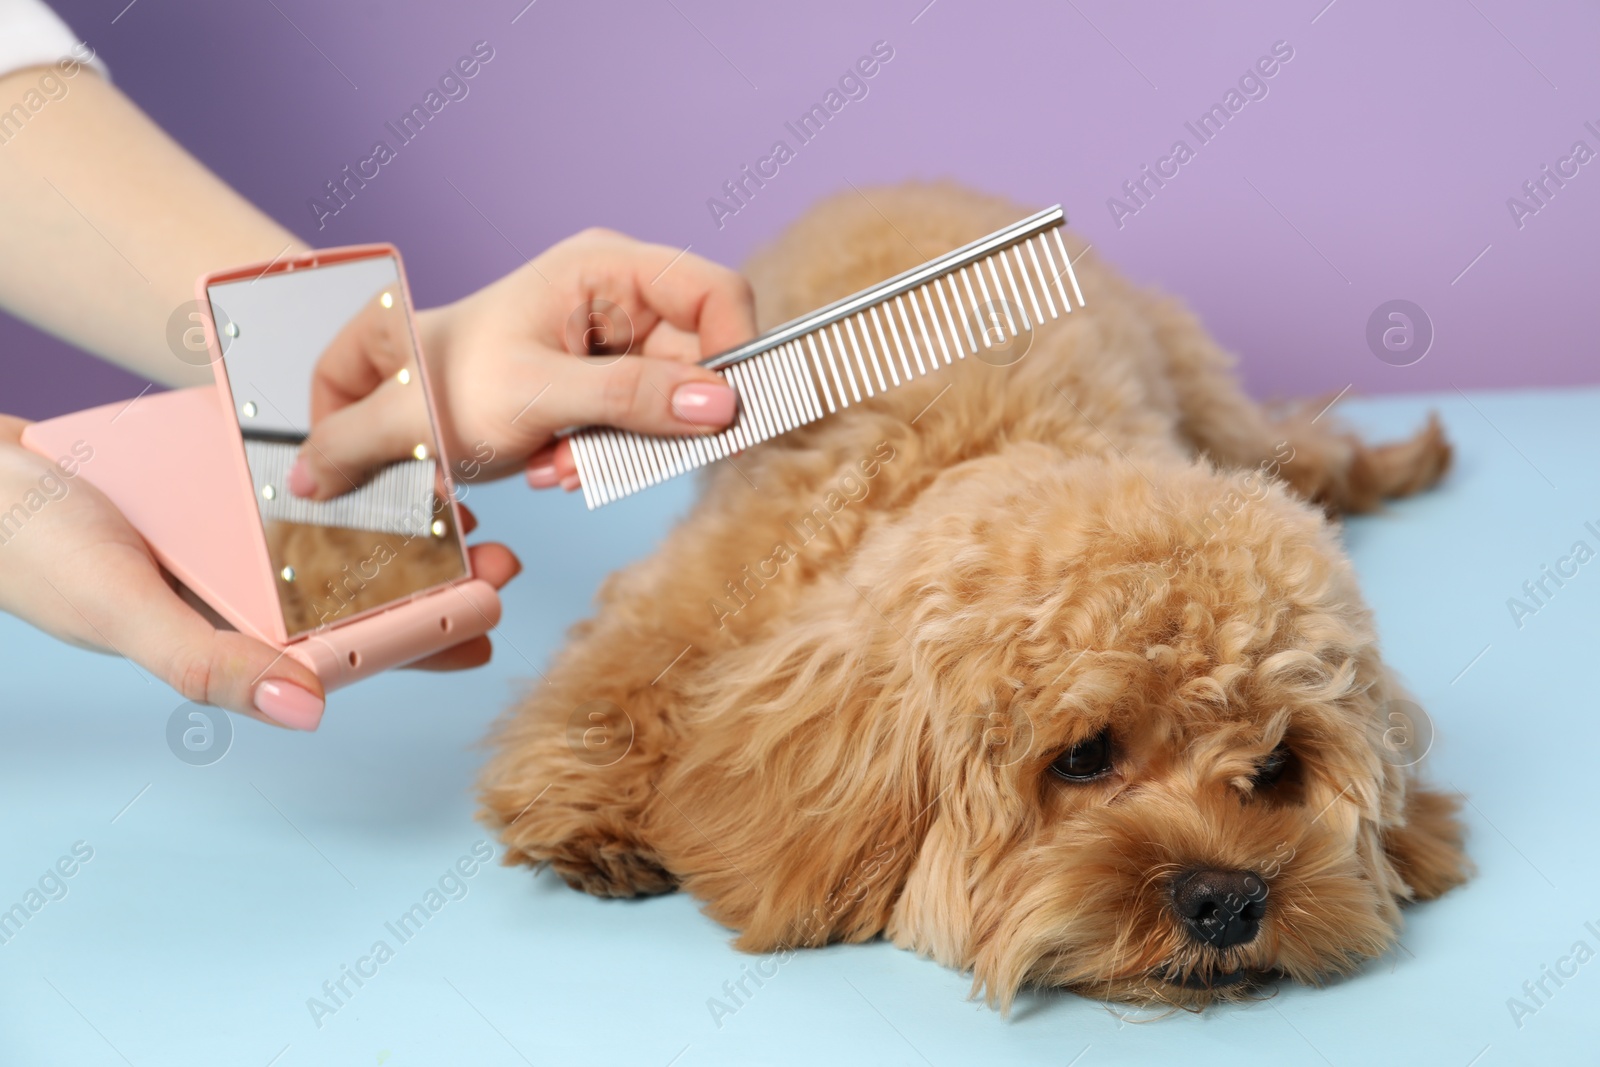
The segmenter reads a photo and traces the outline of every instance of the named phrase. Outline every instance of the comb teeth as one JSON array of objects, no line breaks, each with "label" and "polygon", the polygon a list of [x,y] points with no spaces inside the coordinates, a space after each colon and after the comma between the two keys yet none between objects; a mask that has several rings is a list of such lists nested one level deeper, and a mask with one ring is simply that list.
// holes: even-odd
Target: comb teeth
[{"label": "comb teeth", "polygon": [[1048,318],[1055,319],[1085,304],[1059,229],[1066,219],[1059,205],[862,292],[779,327],[741,347],[705,361],[705,366],[720,371],[739,397],[739,413],[733,425],[715,435],[690,437],[658,437],[605,428],[585,428],[568,437],[586,503],[591,510],[879,395],[963,359],[1006,344]]},{"label": "comb teeth", "polygon": [[408,459],[391,464],[374,473],[366,483],[330,500],[318,501],[296,497],[287,490],[288,473],[300,451],[298,440],[278,440],[246,434],[245,451],[262,520],[347,528],[417,537],[428,530],[435,511],[435,466],[432,460]]}]

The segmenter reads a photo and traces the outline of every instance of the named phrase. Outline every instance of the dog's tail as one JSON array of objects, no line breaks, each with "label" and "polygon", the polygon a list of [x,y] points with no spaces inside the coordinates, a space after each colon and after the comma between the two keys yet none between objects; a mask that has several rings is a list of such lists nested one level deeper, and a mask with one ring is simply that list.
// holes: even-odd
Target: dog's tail
[{"label": "dog's tail", "polygon": [[1294,453],[1282,466],[1280,475],[1308,499],[1335,513],[1364,513],[1376,510],[1384,500],[1412,495],[1434,486],[1449,469],[1453,453],[1436,414],[1431,414],[1424,427],[1408,439],[1380,444],[1368,444],[1355,434],[1339,426],[1329,415],[1310,406],[1273,421]]},{"label": "dog's tail", "polygon": [[1141,306],[1167,359],[1167,371],[1175,387],[1183,436],[1221,465],[1240,468],[1267,467],[1306,498],[1324,507],[1330,514],[1371,512],[1385,500],[1417,493],[1438,483],[1450,465],[1451,448],[1436,417],[1431,417],[1424,428],[1407,440],[1372,446],[1339,422],[1331,409],[1342,394],[1275,410],[1248,397],[1237,380],[1234,358],[1213,340],[1190,310],[1180,302],[1147,292]]}]

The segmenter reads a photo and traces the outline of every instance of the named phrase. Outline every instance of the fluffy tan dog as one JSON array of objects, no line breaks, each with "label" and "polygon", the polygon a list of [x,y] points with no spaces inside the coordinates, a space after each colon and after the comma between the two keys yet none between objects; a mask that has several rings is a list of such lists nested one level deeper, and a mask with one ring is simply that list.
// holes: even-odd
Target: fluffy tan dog
[{"label": "fluffy tan dog", "polygon": [[[1401,903],[1440,895],[1467,874],[1454,801],[1417,784],[1396,682],[1380,658],[1372,621],[1326,511],[1363,511],[1436,482],[1450,454],[1436,423],[1407,442],[1372,448],[1311,413],[1272,416],[1241,392],[1227,356],[1181,305],[1135,289],[1087,254],[1077,267],[1088,308],[1042,326],[1026,353],[960,363],[716,466],[697,507],[653,555],[613,576],[543,682],[501,723],[482,783],[483,817],[505,841],[507,861],[550,866],[574,887],[609,897],[687,889],[752,952],[884,937],[975,976],[975,990],[1005,1008],[1024,985],[1063,985],[1099,998],[1196,1006],[1243,993],[1268,974],[1314,982],[1383,953],[1397,938]],[[819,206],[749,268],[769,326],[890,276],[1022,217],[1026,209],[945,185],[850,193]]]}]

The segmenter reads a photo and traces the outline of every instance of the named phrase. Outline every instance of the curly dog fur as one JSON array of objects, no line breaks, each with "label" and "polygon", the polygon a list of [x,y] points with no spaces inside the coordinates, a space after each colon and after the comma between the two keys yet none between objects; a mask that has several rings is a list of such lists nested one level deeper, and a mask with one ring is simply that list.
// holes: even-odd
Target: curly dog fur
[{"label": "curly dog fur", "polygon": [[[507,862],[550,866],[574,887],[607,897],[685,889],[750,952],[884,938],[974,975],[974,989],[1002,1008],[1026,985],[1061,985],[1097,997],[1193,1007],[1244,994],[1266,974],[1314,982],[1385,952],[1398,936],[1401,903],[1440,895],[1468,873],[1453,799],[1419,786],[1408,755],[1385,730],[1401,688],[1380,657],[1372,620],[1328,517],[1430,487],[1447,469],[1451,451],[1435,421],[1410,440],[1373,448],[1309,409],[1270,413],[1240,391],[1228,356],[1179,303],[1132,287],[1087,253],[1076,266],[1089,307],[1043,325],[1014,364],[966,360],[715,466],[698,505],[652,556],[613,575],[547,676],[500,724],[481,784],[482,817],[505,842]],[[769,326],[885,278],[1019,218],[1024,209],[944,184],[845,194],[814,209],[747,270]],[[1198,938],[1173,904],[1186,871],[1248,871],[1259,932],[1237,944]],[[1086,781],[1063,778],[1060,760],[1098,738],[1109,744],[1110,770]]]}]

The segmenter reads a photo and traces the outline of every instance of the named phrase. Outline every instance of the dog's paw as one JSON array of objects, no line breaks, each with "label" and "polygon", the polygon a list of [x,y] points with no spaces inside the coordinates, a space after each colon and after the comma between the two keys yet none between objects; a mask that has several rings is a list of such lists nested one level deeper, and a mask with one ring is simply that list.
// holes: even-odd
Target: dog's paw
[{"label": "dog's paw", "polygon": [[505,846],[504,864],[550,868],[572,887],[602,897],[626,897],[670,892],[677,883],[652,850],[638,836],[634,807],[626,803],[619,782],[592,773],[564,778],[536,791],[508,786],[485,790],[479,818],[497,832]]},{"label": "dog's paw", "polygon": [[576,839],[563,842],[537,861],[553,870],[571,887],[597,896],[622,898],[671,892],[676,888],[676,879],[650,855],[612,840],[595,838],[587,841]]}]

